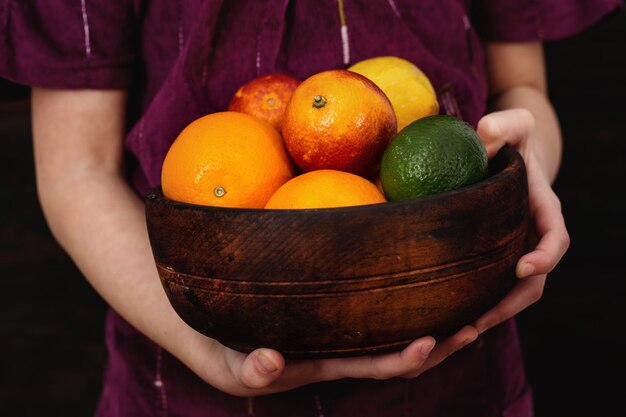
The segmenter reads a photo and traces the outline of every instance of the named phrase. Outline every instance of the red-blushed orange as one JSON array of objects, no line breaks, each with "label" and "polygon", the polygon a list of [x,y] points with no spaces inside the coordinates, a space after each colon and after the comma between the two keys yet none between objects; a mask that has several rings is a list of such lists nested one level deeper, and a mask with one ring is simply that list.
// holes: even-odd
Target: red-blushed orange
[{"label": "red-blushed orange", "polygon": [[257,77],[241,86],[232,97],[227,108],[230,111],[236,111],[246,113],[262,119],[268,122],[280,132],[284,113],[294,91],[301,82],[301,81],[295,78],[284,74],[276,73]]},{"label": "red-blushed orange", "polygon": [[304,172],[322,169],[331,169],[349,172],[368,177],[374,175],[377,171],[382,153],[397,130],[396,118],[391,103],[382,91],[373,82],[357,73],[344,70],[328,70],[316,74],[303,81],[295,91],[287,108],[283,122],[282,133],[289,154],[298,167]]}]

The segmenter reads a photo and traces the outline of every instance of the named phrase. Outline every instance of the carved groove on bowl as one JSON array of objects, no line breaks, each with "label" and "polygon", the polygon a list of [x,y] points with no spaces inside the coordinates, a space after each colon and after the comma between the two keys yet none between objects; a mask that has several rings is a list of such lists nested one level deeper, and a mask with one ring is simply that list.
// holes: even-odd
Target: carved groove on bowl
[{"label": "carved groove on bowl", "polygon": [[433,283],[452,279],[468,270],[479,271],[490,266],[490,264],[502,262],[507,263],[511,262],[511,258],[519,256],[519,249],[523,246],[525,239],[524,234],[519,234],[504,245],[493,250],[473,257],[442,265],[424,267],[419,269],[380,275],[363,276],[350,279],[331,280],[325,279],[305,281],[299,281],[297,286],[292,283],[281,280],[264,279],[260,277],[254,281],[243,281],[178,273],[172,269],[157,263],[159,274],[167,280],[177,284],[206,291],[215,291],[221,293],[234,293],[243,295],[268,297],[290,295],[303,297],[327,294],[344,294],[348,292],[364,291],[389,290],[395,287],[426,285]]}]

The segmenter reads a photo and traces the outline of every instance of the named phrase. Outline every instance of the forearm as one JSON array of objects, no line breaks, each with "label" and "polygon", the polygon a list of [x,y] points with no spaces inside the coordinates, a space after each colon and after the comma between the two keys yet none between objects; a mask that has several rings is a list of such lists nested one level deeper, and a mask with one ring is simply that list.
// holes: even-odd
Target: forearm
[{"label": "forearm", "polygon": [[[140,331],[178,357],[189,360],[203,360],[212,341],[197,334],[180,319],[169,304],[159,280],[148,239],[145,221],[143,203],[127,184],[123,176],[124,96],[109,92],[59,92],[34,90],[33,95],[33,130],[38,189],[41,205],[52,232],[96,291],[121,315]],[[201,349],[194,348],[194,344],[203,344]],[[189,341],[182,345],[179,340]]]},{"label": "forearm", "polygon": [[548,99],[543,47],[538,41],[528,43],[485,43],[486,65],[489,82],[489,87],[492,98],[492,110],[503,110],[515,108],[525,108],[534,116],[535,126],[530,135],[528,143],[532,145],[534,153],[542,171],[549,182],[553,182],[556,176],[560,165],[562,150],[562,142],[560,129],[554,109]]},{"label": "forearm", "polygon": [[521,85],[502,92],[493,103],[493,110],[502,110],[514,108],[525,108],[531,112],[535,120],[535,128],[531,134],[531,141],[538,161],[549,182],[553,182],[557,175],[562,157],[562,137],[557,117],[554,110],[545,93],[537,88],[530,86]]},{"label": "forearm", "polygon": [[[159,317],[169,310],[169,306],[162,304],[162,292],[151,256],[145,229],[141,202],[126,186],[121,178],[95,171],[85,175],[72,175],[51,183],[44,180],[40,182],[40,200],[51,230],[56,238],[91,284],[106,301],[136,327],[151,333],[147,322],[150,316],[144,317],[145,309],[154,309]],[[153,339],[161,339],[158,334],[150,334]]]}]

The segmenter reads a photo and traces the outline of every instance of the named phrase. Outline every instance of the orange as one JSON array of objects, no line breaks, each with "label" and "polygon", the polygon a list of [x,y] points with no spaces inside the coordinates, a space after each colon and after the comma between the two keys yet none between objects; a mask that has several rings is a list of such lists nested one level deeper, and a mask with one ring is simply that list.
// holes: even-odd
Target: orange
[{"label": "orange", "polygon": [[367,78],[357,73],[344,70],[328,70],[314,75],[304,80],[295,91],[285,113],[282,132],[286,147],[292,159],[302,171],[329,169],[345,171],[368,177],[376,173],[382,153],[396,132],[397,126],[396,118],[392,105],[380,88]]},{"label": "orange", "polygon": [[385,197],[373,183],[362,177],[347,172],[332,170],[315,170],[295,177],[283,185],[274,193],[265,206],[266,209],[302,209],[325,208],[366,205],[386,202]]},{"label": "orange", "polygon": [[302,81],[287,75],[277,73],[258,77],[246,83],[239,88],[230,100],[227,110],[232,111],[237,111],[249,114],[264,120],[280,131],[285,110],[294,90]]},{"label": "orange", "polygon": [[285,150],[279,133],[268,123],[249,115],[236,112],[222,112],[207,115],[194,121],[182,130],[169,149],[162,167],[162,189],[165,197],[177,201],[202,205],[230,207],[263,208],[270,196],[283,184],[293,177],[293,166]]},{"label": "orange", "polygon": [[375,178],[375,179],[373,182],[379,190],[380,192],[384,194],[384,190],[383,188],[381,179],[380,174]]}]

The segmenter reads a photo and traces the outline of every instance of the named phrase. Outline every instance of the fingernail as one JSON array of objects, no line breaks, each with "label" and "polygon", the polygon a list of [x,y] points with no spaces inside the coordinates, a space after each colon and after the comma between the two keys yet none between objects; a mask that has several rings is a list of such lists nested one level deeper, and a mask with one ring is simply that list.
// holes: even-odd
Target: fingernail
[{"label": "fingernail", "polygon": [[434,347],[436,343],[433,339],[423,343],[420,350],[421,354],[425,357],[426,357],[430,354]]},{"label": "fingernail", "polygon": [[522,262],[517,265],[517,269],[516,274],[519,278],[524,278],[530,276],[534,273],[535,269],[535,268],[532,264],[524,262]]},{"label": "fingernail", "polygon": [[275,372],[278,368],[274,362],[262,352],[259,352],[257,356],[257,360],[258,366],[260,371],[267,374]]}]

